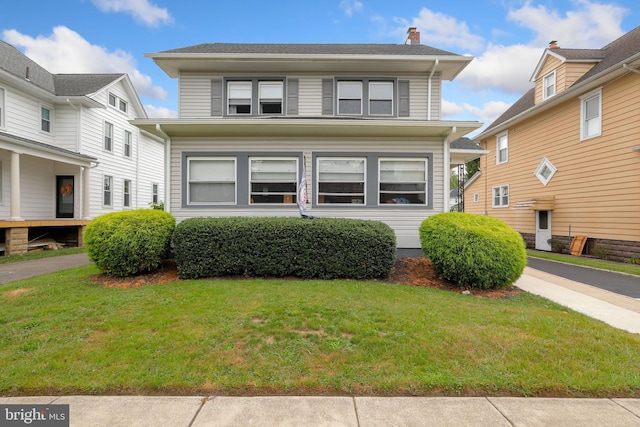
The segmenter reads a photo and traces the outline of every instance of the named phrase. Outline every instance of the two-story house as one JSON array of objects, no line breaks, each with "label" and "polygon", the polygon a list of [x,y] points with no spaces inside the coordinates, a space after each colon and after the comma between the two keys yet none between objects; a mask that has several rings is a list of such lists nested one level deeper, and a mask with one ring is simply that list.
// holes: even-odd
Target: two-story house
[{"label": "two-story house", "polygon": [[587,236],[587,252],[599,247],[600,253],[621,261],[640,256],[640,123],[640,26],[600,49],[571,49],[559,47],[555,41],[544,51],[531,78],[535,85],[475,139],[491,153],[481,159],[480,176],[466,188],[465,207],[466,212],[484,213],[503,219],[522,233],[529,247],[544,250],[551,250],[550,238],[554,238],[568,245],[576,235]]},{"label": "two-story house", "polygon": [[297,192],[302,173],[306,173],[308,213],[316,217],[345,217],[382,220],[395,230],[399,247],[420,248],[418,228],[421,221],[432,214],[448,210],[450,166],[480,155],[468,150],[451,150],[449,143],[482,125],[477,122],[441,120],[442,81],[455,78],[472,59],[420,44],[417,30],[411,27],[406,44],[202,44],[147,55],[171,77],[179,80],[179,119],[139,119],[132,122],[137,126],[166,139],[167,207],[177,219],[208,216],[297,216]]},{"label": "two-story house", "polygon": [[95,215],[118,210],[149,207],[149,203],[162,201],[164,170],[164,148],[162,140],[132,125],[129,120],[148,117],[127,74],[52,74],[10,45],[0,41],[0,253],[14,254],[26,251],[30,242],[42,236],[73,244],[82,245],[82,229]]}]

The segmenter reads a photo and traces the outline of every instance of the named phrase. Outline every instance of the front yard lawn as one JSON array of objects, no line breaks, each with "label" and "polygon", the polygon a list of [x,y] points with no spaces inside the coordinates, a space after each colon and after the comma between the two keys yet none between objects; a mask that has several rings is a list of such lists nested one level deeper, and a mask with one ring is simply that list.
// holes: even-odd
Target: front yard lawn
[{"label": "front yard lawn", "polygon": [[89,280],[98,268],[89,266],[0,285],[0,395],[87,394],[362,395],[468,395],[637,397],[640,393],[640,335],[624,332],[525,292],[503,299],[480,298],[436,289],[365,281],[237,280],[200,280],[171,282],[125,289],[103,287]]}]

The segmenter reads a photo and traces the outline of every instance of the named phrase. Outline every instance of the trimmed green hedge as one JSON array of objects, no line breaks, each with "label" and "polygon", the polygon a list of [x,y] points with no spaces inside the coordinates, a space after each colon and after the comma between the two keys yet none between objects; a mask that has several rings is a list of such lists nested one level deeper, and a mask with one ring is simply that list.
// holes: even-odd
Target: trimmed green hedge
[{"label": "trimmed green hedge", "polygon": [[97,217],[90,222],[85,231],[84,238],[89,256],[103,273],[115,276],[130,276],[153,271],[159,267],[162,261],[169,253],[172,234],[175,228],[175,219],[170,213],[158,210],[140,209],[129,211],[108,213]]},{"label": "trimmed green hedge", "polygon": [[431,260],[435,271],[440,277],[463,286],[479,288],[497,288],[511,286],[521,275],[526,264],[525,244],[520,234],[504,222],[496,218],[482,215],[456,212],[436,214],[424,220],[420,227],[420,237],[423,251]]},{"label": "trimmed green hedge", "polygon": [[194,218],[183,221],[176,228],[173,238],[174,253],[180,278],[189,279],[230,275],[245,275],[261,277],[273,276],[277,277],[290,276],[327,279],[338,278],[375,278],[387,276],[395,262],[395,233],[385,224],[380,222],[350,219],[320,218],[311,219],[295,218],[224,217],[220,218]]}]

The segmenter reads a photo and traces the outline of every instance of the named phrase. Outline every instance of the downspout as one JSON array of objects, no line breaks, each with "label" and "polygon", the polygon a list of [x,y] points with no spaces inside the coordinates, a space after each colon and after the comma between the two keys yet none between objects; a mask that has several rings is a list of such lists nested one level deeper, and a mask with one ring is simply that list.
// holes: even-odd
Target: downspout
[{"label": "downspout", "polygon": [[432,95],[432,79],[439,64],[439,60],[437,59],[436,58],[432,69],[428,78],[428,89],[427,110],[427,120],[431,120],[432,100],[431,101]]},{"label": "downspout", "polygon": [[[135,203],[136,209],[140,208],[139,202],[140,184],[140,168],[139,164],[140,154],[141,132],[138,127],[137,132],[136,152],[135,169],[136,173],[135,180]],[[130,142],[133,144],[133,141]]]},{"label": "downspout", "polygon": [[631,67],[625,63],[624,65],[623,63],[623,68],[627,70],[635,73],[640,74],[640,70],[636,69]]},{"label": "downspout", "polygon": [[171,152],[171,137],[166,134],[162,129],[160,124],[156,123],[156,130],[165,140],[165,151],[164,155],[165,159],[165,163],[164,167],[165,169],[164,184],[164,206],[166,212],[171,212],[170,201],[170,174]]},{"label": "downspout", "polygon": [[444,166],[444,187],[443,185],[444,190],[443,199],[444,205],[443,212],[449,212],[450,208],[449,204],[450,190],[450,172],[451,174],[450,165],[450,139],[451,135],[455,134],[457,130],[457,126],[453,126],[450,131],[446,135],[444,141],[444,154],[443,158]]}]

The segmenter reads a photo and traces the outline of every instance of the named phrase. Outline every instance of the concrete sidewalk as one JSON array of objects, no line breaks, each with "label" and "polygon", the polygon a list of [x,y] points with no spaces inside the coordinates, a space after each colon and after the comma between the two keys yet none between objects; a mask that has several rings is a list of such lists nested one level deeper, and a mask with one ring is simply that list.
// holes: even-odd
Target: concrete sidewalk
[{"label": "concrete sidewalk", "polygon": [[78,254],[66,255],[32,260],[11,262],[4,264],[0,264],[0,283],[6,283],[11,281],[23,279],[71,268],[83,266],[90,263],[87,253],[82,253]]},{"label": "concrete sidewalk", "polygon": [[296,426],[388,427],[393,426],[466,426],[509,427],[513,426],[544,427],[563,427],[640,426],[640,399],[589,399],[478,397],[233,397],[176,396],[170,397],[147,396],[66,396],[62,397],[32,397],[0,398],[0,404],[34,405],[39,404],[69,404],[70,426],[86,427],[185,426],[201,427],[208,426]]}]

